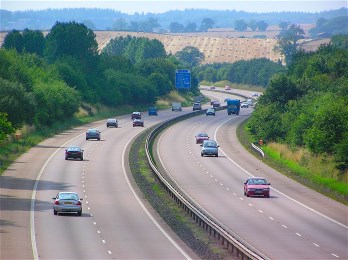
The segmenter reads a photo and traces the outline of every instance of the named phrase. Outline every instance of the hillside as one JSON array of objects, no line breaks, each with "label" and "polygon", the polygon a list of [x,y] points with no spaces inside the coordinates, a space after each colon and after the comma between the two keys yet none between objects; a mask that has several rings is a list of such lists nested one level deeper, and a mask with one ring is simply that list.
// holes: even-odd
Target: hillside
[{"label": "hillside", "polygon": [[[283,61],[283,57],[273,51],[273,48],[276,43],[276,39],[273,36],[280,32],[274,28],[262,33],[270,38],[263,39],[251,38],[243,38],[246,37],[252,37],[256,33],[251,31],[241,32],[237,32],[225,29],[222,29],[201,33],[171,34],[162,34],[138,32],[110,31],[95,31],[97,42],[100,50],[103,49],[110,40],[116,37],[125,36],[129,35],[139,37],[147,37],[151,39],[157,39],[162,42],[167,52],[174,54],[187,46],[192,46],[198,48],[205,56],[204,64],[209,63],[221,63],[223,62],[232,63],[239,60],[247,60],[255,58],[266,58],[275,61],[279,60]],[[317,41],[306,40],[304,43],[303,48],[308,51],[315,51],[319,45],[323,43],[328,43],[330,39],[325,39]],[[0,45],[2,45],[4,37],[6,36],[7,32],[0,32]]]}]

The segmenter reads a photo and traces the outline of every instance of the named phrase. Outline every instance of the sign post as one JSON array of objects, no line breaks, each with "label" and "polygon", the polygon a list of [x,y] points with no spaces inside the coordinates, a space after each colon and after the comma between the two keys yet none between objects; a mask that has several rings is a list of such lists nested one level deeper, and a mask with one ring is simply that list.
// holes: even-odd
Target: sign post
[{"label": "sign post", "polygon": [[191,74],[190,70],[182,69],[178,69],[180,70],[176,70],[175,79],[175,88],[176,86],[177,90],[179,89],[190,89],[191,85]]}]

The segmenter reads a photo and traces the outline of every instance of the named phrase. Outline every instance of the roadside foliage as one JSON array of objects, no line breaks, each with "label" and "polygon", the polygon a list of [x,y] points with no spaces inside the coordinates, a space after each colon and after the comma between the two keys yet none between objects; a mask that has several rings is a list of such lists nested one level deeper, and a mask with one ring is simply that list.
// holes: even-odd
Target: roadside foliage
[{"label": "roadside foliage", "polygon": [[322,45],[317,52],[311,53],[298,52],[294,57],[286,73],[278,74],[271,78],[270,82],[263,95],[259,98],[257,106],[248,124],[251,132],[256,138],[265,140],[268,142],[275,141],[287,144],[293,147],[297,146],[306,148],[315,154],[325,154],[334,156],[339,169],[344,170],[348,168],[348,142],[348,49],[334,47],[334,44]]}]

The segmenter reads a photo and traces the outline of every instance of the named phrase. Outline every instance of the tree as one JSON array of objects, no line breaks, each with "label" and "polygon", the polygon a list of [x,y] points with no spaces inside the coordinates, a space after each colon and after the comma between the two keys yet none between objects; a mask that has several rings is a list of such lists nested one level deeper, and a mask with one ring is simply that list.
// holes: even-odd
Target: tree
[{"label": "tree", "polygon": [[181,24],[177,22],[172,22],[171,24],[170,22],[169,30],[170,28],[170,32],[174,33],[183,32],[185,31],[185,27]]},{"label": "tree", "polygon": [[23,37],[21,33],[17,30],[13,30],[7,34],[4,39],[4,41],[2,47],[6,49],[14,49],[19,53],[21,53],[23,49]]},{"label": "tree", "polygon": [[35,100],[32,94],[25,91],[24,87],[19,83],[15,82],[11,82],[0,77],[0,111],[6,112],[8,117],[8,121],[11,123],[14,128],[19,128],[25,123],[32,123],[32,121],[36,104]]},{"label": "tree", "polygon": [[205,58],[204,53],[200,52],[198,48],[190,46],[187,46],[180,51],[175,54],[175,55],[179,61],[183,62],[182,63],[190,68],[191,68],[200,64],[204,59]]},{"label": "tree", "polygon": [[235,25],[234,29],[238,31],[245,31],[247,28],[247,23],[243,20],[237,20],[235,21]]},{"label": "tree", "polygon": [[14,133],[15,131],[15,130],[12,126],[12,125],[7,119],[7,114],[2,112],[0,112],[0,141],[5,139],[8,135]]},{"label": "tree", "polygon": [[80,24],[75,22],[71,22],[65,23],[57,22],[52,28],[46,37],[46,48],[44,54],[45,58],[50,62],[53,62],[65,56],[71,56],[76,58],[80,63],[83,67],[86,72],[92,72],[94,69],[97,62],[98,50],[98,45],[96,40],[96,36],[93,31],[87,28],[84,24]]},{"label": "tree", "polygon": [[289,24],[288,22],[283,21],[279,23],[279,26],[281,30],[286,30],[288,28]]},{"label": "tree", "polygon": [[293,56],[296,54],[299,40],[304,38],[304,31],[298,26],[294,24],[292,24],[289,28],[288,30],[282,31],[282,32],[278,37],[277,43],[274,48],[275,51],[280,53],[284,55],[286,63],[289,64],[291,61]]},{"label": "tree", "polygon": [[122,17],[117,19],[116,20],[113,24],[112,29],[116,31],[122,31],[126,30],[128,26],[126,21],[124,17],[123,19]]},{"label": "tree", "polygon": [[264,21],[259,21],[257,24],[258,29],[261,31],[266,31],[266,30],[268,26],[268,24]]},{"label": "tree", "polygon": [[188,32],[196,32],[197,28],[197,27],[196,23],[192,22],[190,23],[188,23],[185,28],[185,31]]},{"label": "tree", "polygon": [[205,18],[201,21],[200,30],[201,31],[208,31],[209,28],[213,28],[213,27],[215,23],[211,18]]},{"label": "tree", "polygon": [[34,53],[42,57],[44,52],[45,46],[45,40],[44,36],[42,32],[38,30],[34,30],[25,29],[23,33],[23,52]]},{"label": "tree", "polygon": [[248,24],[248,25],[251,29],[252,31],[256,31],[257,27],[258,27],[256,21],[254,20],[250,20]]}]

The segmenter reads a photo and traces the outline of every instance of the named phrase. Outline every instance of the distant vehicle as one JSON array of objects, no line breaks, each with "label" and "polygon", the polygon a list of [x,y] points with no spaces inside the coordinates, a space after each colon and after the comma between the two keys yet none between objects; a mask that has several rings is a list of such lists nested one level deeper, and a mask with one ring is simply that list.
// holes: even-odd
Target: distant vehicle
[{"label": "distant vehicle", "polygon": [[53,208],[53,212],[55,216],[59,213],[77,213],[78,217],[82,215],[82,204],[81,202],[83,199],[79,197],[77,193],[73,192],[59,192],[53,199],[54,199]]},{"label": "distant vehicle", "polygon": [[86,140],[93,139],[95,139],[100,140],[101,138],[101,132],[99,130],[95,129],[88,129],[86,133]]},{"label": "distant vehicle", "polygon": [[231,98],[229,97],[225,97],[224,102],[228,102],[226,101],[231,100]]},{"label": "distant vehicle", "polygon": [[112,126],[117,128],[118,127],[118,123],[117,119],[111,118],[109,119],[107,119],[106,125],[107,127],[111,127]]},{"label": "distant vehicle", "polygon": [[252,96],[258,97],[260,95],[257,93],[253,93]]},{"label": "distant vehicle", "polygon": [[193,111],[199,110],[203,110],[202,109],[201,103],[194,103],[193,106]]},{"label": "distant vehicle", "polygon": [[202,144],[201,145],[202,147],[201,152],[201,156],[203,157],[207,155],[211,155],[217,157],[218,157],[218,148],[219,146],[215,140],[204,140]]},{"label": "distant vehicle", "polygon": [[172,111],[182,111],[182,107],[181,102],[172,102]]},{"label": "distant vehicle", "polygon": [[132,121],[134,119],[141,119],[141,113],[139,112],[133,112],[131,116]]},{"label": "distant vehicle", "polygon": [[234,114],[239,115],[240,109],[240,100],[236,99],[231,100],[233,99],[227,101],[227,114],[229,115]]},{"label": "distant vehicle", "polygon": [[211,100],[210,105],[212,105],[216,102],[220,102],[217,100]]},{"label": "distant vehicle", "polygon": [[229,86],[225,86],[225,90],[231,90],[231,87]]},{"label": "distant vehicle", "polygon": [[259,196],[270,197],[270,183],[267,182],[266,179],[259,177],[249,177],[244,184],[244,195],[248,197],[251,196]]},{"label": "distant vehicle", "polygon": [[211,115],[215,116],[215,109],[213,108],[209,108],[208,110],[207,108],[206,115],[206,116]]},{"label": "distant vehicle", "polygon": [[141,119],[134,119],[133,122],[133,127],[138,126],[144,127],[144,121]]},{"label": "distant vehicle", "polygon": [[215,86],[210,86],[209,89],[214,90],[215,88]]},{"label": "distant vehicle", "polygon": [[246,102],[242,102],[240,107],[243,108],[248,108],[249,106],[250,105]]},{"label": "distant vehicle", "polygon": [[67,160],[71,158],[74,159],[78,159],[83,160],[83,155],[84,149],[83,151],[80,147],[74,146],[70,146],[72,147],[68,147],[65,151],[65,160]]},{"label": "distant vehicle", "polygon": [[218,101],[214,101],[212,105],[213,108],[217,108],[221,106],[220,102]]},{"label": "distant vehicle", "polygon": [[249,104],[248,105],[252,107],[254,104],[253,103],[253,99],[248,99],[245,101]]},{"label": "distant vehicle", "polygon": [[158,111],[157,107],[149,107],[148,111],[148,115],[151,116],[153,115],[158,116]]},{"label": "distant vehicle", "polygon": [[200,133],[195,136],[196,140],[196,144],[200,144],[203,143],[204,140],[209,140],[209,138],[208,134],[204,133]]}]

